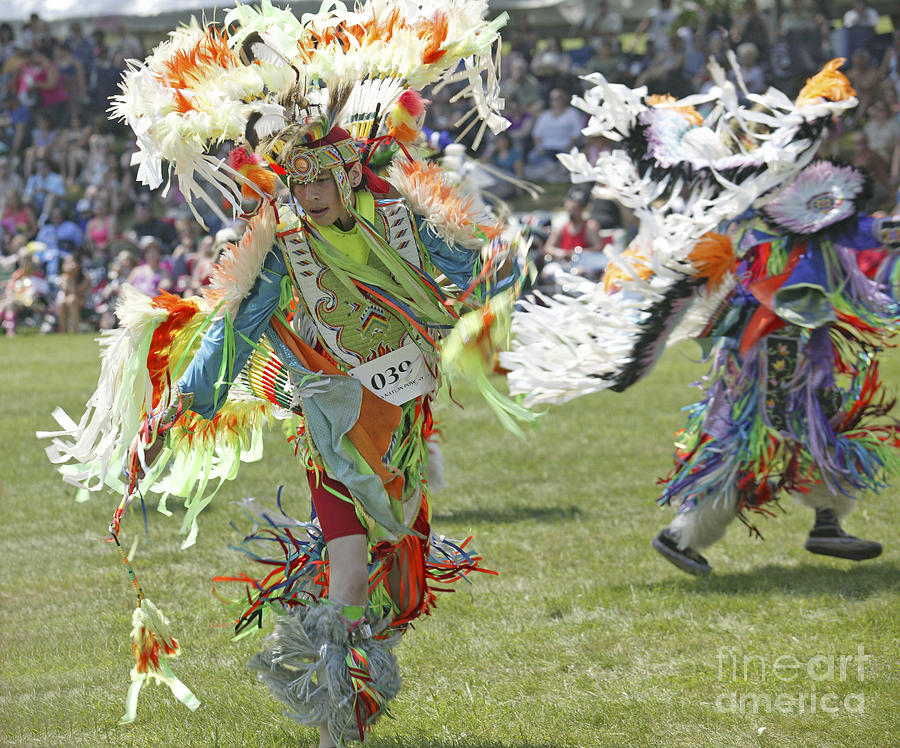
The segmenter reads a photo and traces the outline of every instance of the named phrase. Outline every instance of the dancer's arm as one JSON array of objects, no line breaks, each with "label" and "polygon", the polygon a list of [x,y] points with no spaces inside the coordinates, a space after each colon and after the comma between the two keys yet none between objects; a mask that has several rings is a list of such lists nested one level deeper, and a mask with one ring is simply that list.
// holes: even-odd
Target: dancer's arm
[{"label": "dancer's arm", "polygon": [[281,296],[282,280],[287,272],[283,257],[279,251],[272,250],[267,256],[263,269],[248,295],[241,303],[235,318],[231,320],[222,317],[213,322],[203,338],[200,347],[184,375],[178,381],[179,390],[184,394],[189,393],[194,397],[189,409],[206,418],[212,418],[225,401],[230,386],[253,352],[253,346],[261,337],[278,307]]}]

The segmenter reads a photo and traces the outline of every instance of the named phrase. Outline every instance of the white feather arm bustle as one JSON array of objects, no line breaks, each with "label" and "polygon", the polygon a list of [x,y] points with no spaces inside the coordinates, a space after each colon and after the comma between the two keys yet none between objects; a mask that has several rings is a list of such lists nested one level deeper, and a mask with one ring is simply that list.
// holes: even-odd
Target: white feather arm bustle
[{"label": "white feather arm bustle", "polygon": [[138,429],[143,413],[149,411],[152,390],[145,364],[152,333],[166,316],[166,311],[153,306],[150,298],[126,283],[122,289],[116,308],[121,324],[118,328],[103,332],[99,340],[102,349],[100,374],[95,391],[86,403],[85,411],[78,424],[59,407],[51,414],[63,430],[52,432],[38,432],[37,437],[52,439],[46,451],[53,464],[72,463],[60,468],[66,481],[90,491],[100,490],[106,484],[118,490],[122,488],[120,462]]},{"label": "white feather arm bustle", "polygon": [[499,227],[499,220],[473,190],[467,189],[464,181],[454,184],[451,180],[451,176],[435,166],[416,161],[399,163],[395,161],[388,170],[386,178],[397,190],[414,213],[424,217],[426,223],[439,236],[451,245],[480,250],[485,243],[484,235],[479,231],[479,226]]},{"label": "white feather arm bustle", "polygon": [[257,215],[252,218],[238,245],[229,244],[214,269],[208,287],[204,292],[204,296],[209,306],[215,309],[216,317],[228,316],[234,320],[242,300],[247,297],[261,272],[266,258],[274,243],[276,227],[276,212],[271,206],[265,206]]}]

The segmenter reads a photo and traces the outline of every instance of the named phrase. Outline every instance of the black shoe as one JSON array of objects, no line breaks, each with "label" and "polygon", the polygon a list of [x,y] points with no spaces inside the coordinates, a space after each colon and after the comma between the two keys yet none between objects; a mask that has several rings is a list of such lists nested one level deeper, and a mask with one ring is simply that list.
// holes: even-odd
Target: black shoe
[{"label": "black shoe", "polygon": [[652,546],[668,561],[683,571],[696,576],[707,576],[711,570],[711,566],[704,556],[690,548],[678,549],[678,543],[669,528],[663,528],[652,541]]},{"label": "black shoe", "polygon": [[804,548],[813,553],[858,561],[874,558],[880,555],[882,551],[882,546],[879,542],[857,538],[848,534],[842,529],[836,516],[832,510],[817,508],[815,524],[804,544]]}]

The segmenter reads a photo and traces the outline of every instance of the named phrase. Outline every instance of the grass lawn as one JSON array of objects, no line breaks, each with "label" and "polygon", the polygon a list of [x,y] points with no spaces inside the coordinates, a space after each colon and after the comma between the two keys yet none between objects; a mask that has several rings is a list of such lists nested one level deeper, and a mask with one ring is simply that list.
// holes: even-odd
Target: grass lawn
[{"label": "grass lawn", "polygon": [[[671,515],[655,506],[655,480],[670,468],[672,434],[683,421],[679,409],[697,395],[688,385],[704,370],[691,359],[695,346],[669,351],[651,377],[624,394],[604,393],[554,409],[521,441],[507,434],[473,393],[458,385],[453,396],[466,407],[442,406],[448,486],[435,500],[434,526],[451,537],[474,533],[478,548],[500,577],[477,575],[474,585],[442,598],[435,615],[420,622],[399,648],[405,689],[366,745],[423,748],[594,746],[890,746],[900,742],[900,679],[897,666],[900,608],[900,535],[893,506],[898,491],[866,498],[847,524],[849,531],[886,543],[882,557],[859,564],[809,555],[802,548],[812,512],[786,500],[778,518],[759,520],[766,541],[752,540],[738,521],[708,555],[715,570],[706,580],[685,576],[652,551],[648,542]],[[197,546],[180,552],[179,519],[149,512],[149,540],[144,538],[139,507],[123,524],[126,547],[139,539],[134,564],[148,596],[169,615],[184,652],[174,669],[203,703],[194,714],[173,701],[166,687],[145,686],[134,725],[117,727],[129,681],[132,589],[114,548],[100,542],[118,497],[107,494],[80,505],[46,460],[34,430],[54,428],[49,413],[58,404],[77,419],[97,377],[97,347],[91,337],[28,336],[1,341],[0,424],[0,744],[55,746],[313,746],[313,731],[282,717],[280,708],[242,665],[261,642],[257,636],[231,643],[229,614],[210,594],[212,575],[248,569],[241,557],[226,547],[236,539],[228,523],[241,517],[233,501],[249,494],[270,500],[284,481],[286,507],[300,513],[306,501],[293,455],[278,433],[270,434],[265,461],[247,466],[203,514]],[[900,386],[900,355],[894,351],[885,360],[884,379]]]}]

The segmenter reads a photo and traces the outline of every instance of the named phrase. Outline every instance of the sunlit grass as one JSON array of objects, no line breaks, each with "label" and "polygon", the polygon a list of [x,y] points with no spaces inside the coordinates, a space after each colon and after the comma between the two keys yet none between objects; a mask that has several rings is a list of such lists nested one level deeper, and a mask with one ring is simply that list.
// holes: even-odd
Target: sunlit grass
[{"label": "sunlit grass", "polygon": [[[434,526],[452,537],[472,532],[489,566],[501,572],[441,598],[435,615],[420,621],[398,649],[406,682],[392,712],[374,731],[370,746],[438,747],[561,746],[888,746],[900,735],[897,661],[900,602],[900,536],[893,508],[897,490],[864,499],[847,529],[886,543],[883,557],[860,564],[811,556],[801,546],[812,520],[809,510],[785,501],[781,517],[760,522],[766,541],[751,540],[738,522],[709,554],[715,573],[705,580],[687,577],[653,553],[648,542],[670,515],[655,506],[656,479],[670,467],[672,433],[682,423],[679,409],[697,395],[688,385],[702,372],[690,347],[669,352],[651,377],[624,394],[604,393],[551,410],[523,441],[507,434],[471,391],[455,385],[453,397],[465,406],[441,405],[448,487],[435,498]],[[97,378],[97,347],[90,337],[28,336],[2,342],[0,495],[0,743],[17,745],[256,746],[315,745],[313,731],[291,722],[243,666],[261,639],[231,642],[227,611],[209,594],[213,574],[247,568],[227,546],[236,539],[228,523],[241,517],[233,501],[250,494],[268,500],[282,482],[288,507],[302,514],[306,501],[295,460],[278,433],[270,434],[264,462],[246,466],[203,515],[197,547],[179,551],[178,516],[167,518],[148,508],[150,540],[144,538],[140,508],[126,521],[127,543],[140,539],[134,562],[148,596],[168,613],[185,652],[174,667],[203,703],[195,714],[173,702],[166,688],[145,686],[134,725],[118,727],[129,679],[132,589],[114,549],[100,541],[117,498],[109,494],[79,505],[48,463],[33,431],[54,426],[48,414],[58,404],[77,417]],[[883,369],[884,379],[900,386],[900,356],[892,352]],[[872,659],[847,661],[842,681],[838,657],[858,657],[861,652]]]}]

